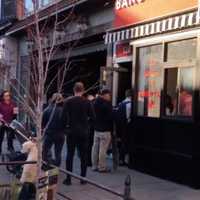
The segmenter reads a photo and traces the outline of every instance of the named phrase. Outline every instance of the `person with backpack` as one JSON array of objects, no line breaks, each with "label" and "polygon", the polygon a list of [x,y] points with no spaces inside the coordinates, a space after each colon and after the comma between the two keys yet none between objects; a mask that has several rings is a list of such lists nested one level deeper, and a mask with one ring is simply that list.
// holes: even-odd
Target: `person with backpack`
[{"label": "person with backpack", "polygon": [[128,146],[129,146],[128,141],[129,143],[129,137],[131,117],[132,105],[132,101],[133,93],[131,89],[127,89],[125,93],[126,98],[120,103],[119,104],[117,110],[117,122],[118,136],[120,140],[119,151],[119,163],[121,166],[125,166],[129,163],[126,163],[126,155],[127,155],[129,151]]},{"label": "person with backpack", "polygon": [[[61,162],[61,158],[62,150],[64,143],[65,139],[64,130],[62,125],[62,121],[61,119],[62,115],[64,98],[63,98],[62,94],[58,93],[54,93],[52,97],[50,105],[45,109],[43,115],[42,126],[44,130],[44,138],[42,154],[43,160],[50,164],[53,164],[57,166],[60,166]],[[49,156],[49,152],[54,144],[54,148],[55,160],[52,160]]]}]

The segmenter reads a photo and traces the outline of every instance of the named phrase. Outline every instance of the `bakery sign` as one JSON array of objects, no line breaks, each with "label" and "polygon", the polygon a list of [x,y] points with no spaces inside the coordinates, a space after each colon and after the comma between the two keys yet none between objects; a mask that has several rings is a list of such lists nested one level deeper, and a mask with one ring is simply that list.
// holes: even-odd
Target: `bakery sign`
[{"label": "bakery sign", "polygon": [[146,0],[116,0],[115,6],[116,10],[118,10],[130,7],[144,2]]},{"label": "bakery sign", "polygon": [[200,0],[115,0],[115,14],[114,27],[117,28],[121,28],[125,26],[129,26],[134,24],[143,23],[147,21],[156,19],[157,18],[177,14],[184,11],[184,12],[196,9],[196,11],[199,4],[199,17],[200,15]]}]

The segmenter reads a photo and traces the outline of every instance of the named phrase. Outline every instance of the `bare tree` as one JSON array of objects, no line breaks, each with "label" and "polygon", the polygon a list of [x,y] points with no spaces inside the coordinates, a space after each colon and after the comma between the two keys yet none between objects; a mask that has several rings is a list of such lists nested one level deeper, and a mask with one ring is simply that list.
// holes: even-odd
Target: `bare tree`
[{"label": "bare tree", "polygon": [[[28,44],[29,54],[27,65],[27,69],[30,68],[29,78],[31,87],[25,87],[22,82],[18,79],[16,84],[10,83],[14,91],[15,89],[16,96],[19,103],[23,108],[23,109],[36,127],[37,140],[38,154],[37,168],[38,170],[37,174],[39,179],[42,173],[41,171],[42,161],[42,132],[43,134],[42,125],[42,120],[44,100],[52,85],[57,81],[57,92],[62,92],[63,86],[69,83],[77,80],[75,76],[70,80],[66,81],[65,78],[67,73],[72,69],[73,65],[73,61],[70,61],[71,52],[78,42],[78,39],[73,40],[73,35],[68,32],[72,23],[77,23],[77,30],[76,34],[81,35],[86,27],[80,25],[81,18],[75,15],[74,10],[75,6],[71,7],[67,14],[63,15],[59,15],[57,5],[59,0],[54,0],[57,1],[54,5],[56,9],[55,14],[49,13],[48,19],[42,20],[40,17],[41,12],[40,7],[40,0],[32,0],[33,7],[33,11],[32,15],[33,19],[32,23],[26,28],[26,32]],[[48,72],[57,66],[56,65],[52,65],[51,62],[59,51],[61,46],[63,47],[62,39],[64,35],[66,37],[70,40],[62,49],[65,58],[64,61],[57,71],[54,69],[55,73],[52,79],[47,84]],[[98,87],[98,83],[96,83],[87,89],[89,90]],[[37,199],[39,199],[39,195],[37,191]],[[85,77],[81,77],[85,78],[91,74],[87,74]]]}]

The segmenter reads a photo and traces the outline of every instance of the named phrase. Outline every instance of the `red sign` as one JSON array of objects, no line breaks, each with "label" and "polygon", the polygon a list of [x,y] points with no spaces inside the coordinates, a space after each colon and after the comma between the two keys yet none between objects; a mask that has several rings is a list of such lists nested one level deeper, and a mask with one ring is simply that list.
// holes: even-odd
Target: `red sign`
[{"label": "red sign", "polygon": [[198,0],[116,0],[115,8],[115,12],[116,18],[115,16],[114,26],[117,27],[121,27],[125,26],[139,23],[160,17],[165,16],[183,11],[185,10],[189,10],[193,8],[197,8],[198,2]]},{"label": "red sign", "polygon": [[118,58],[127,57],[132,55],[132,49],[130,45],[128,44],[130,43],[120,43],[122,44],[117,44],[116,47],[116,58]]},{"label": "red sign", "polygon": [[143,2],[146,0],[116,0],[116,2],[115,6],[116,10],[117,10],[130,7]]},{"label": "red sign", "polygon": [[160,97],[160,91],[151,91],[145,90],[143,91],[139,91],[138,94],[139,97],[143,98],[156,97]]}]

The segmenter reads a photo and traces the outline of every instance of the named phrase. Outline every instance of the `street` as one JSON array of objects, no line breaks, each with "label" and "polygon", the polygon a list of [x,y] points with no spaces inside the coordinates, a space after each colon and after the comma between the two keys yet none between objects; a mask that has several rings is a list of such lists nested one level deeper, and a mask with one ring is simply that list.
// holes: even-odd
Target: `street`
[{"label": "street", "polygon": [[[199,190],[195,190],[187,186],[181,185],[154,177],[132,170],[122,167],[120,167],[116,172],[108,173],[101,173],[93,172],[89,167],[88,174],[88,178],[98,183],[113,189],[114,190],[123,193],[124,187],[124,182],[127,175],[131,175],[132,181],[132,196],[137,200],[150,200],[148,199],[157,200],[199,200],[200,192]],[[60,174],[58,190],[61,193],[73,200],[118,200],[122,199],[99,189],[89,185],[80,185],[78,180],[73,179],[72,186],[66,186],[61,183],[65,177],[63,174]],[[9,183],[14,180],[12,176],[6,171],[5,167],[1,167],[0,172],[0,184],[4,184]],[[74,172],[79,174],[79,161],[76,156],[75,161]],[[63,148],[62,161],[62,167],[64,167],[64,159],[66,155],[65,148],[67,147]],[[58,197],[59,200],[63,200],[65,199],[59,196]],[[16,145],[19,149],[18,143],[15,143],[15,147]],[[109,164],[111,165],[111,160],[108,159]]]}]

